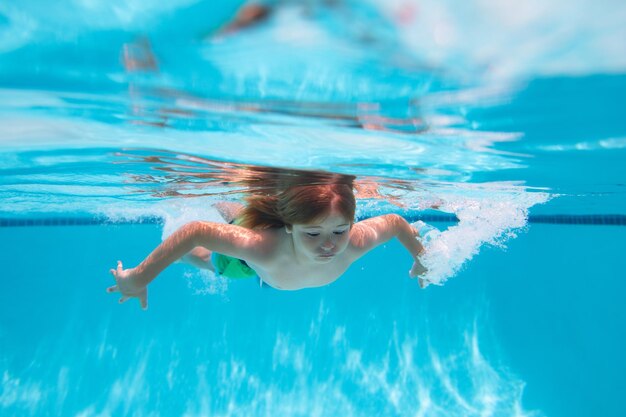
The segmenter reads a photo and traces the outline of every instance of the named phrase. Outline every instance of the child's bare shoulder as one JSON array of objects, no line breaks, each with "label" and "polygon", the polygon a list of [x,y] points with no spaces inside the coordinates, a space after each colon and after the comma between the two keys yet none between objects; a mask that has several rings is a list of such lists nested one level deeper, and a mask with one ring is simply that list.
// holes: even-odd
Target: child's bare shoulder
[{"label": "child's bare shoulder", "polygon": [[368,238],[371,233],[371,227],[364,221],[360,221],[353,225],[350,231],[350,246],[356,248],[362,248],[366,243],[369,239]]},{"label": "child's bare shoulder", "polygon": [[367,251],[381,243],[381,239],[385,240],[384,238],[389,227],[389,223],[387,220],[387,216],[378,216],[363,220],[354,224],[350,233],[350,246],[362,254],[363,251]]},{"label": "child's bare shoulder", "polygon": [[269,228],[256,231],[260,237],[258,246],[259,253],[266,257],[275,257],[284,251],[284,247],[287,242],[287,234],[281,229],[273,228]]}]

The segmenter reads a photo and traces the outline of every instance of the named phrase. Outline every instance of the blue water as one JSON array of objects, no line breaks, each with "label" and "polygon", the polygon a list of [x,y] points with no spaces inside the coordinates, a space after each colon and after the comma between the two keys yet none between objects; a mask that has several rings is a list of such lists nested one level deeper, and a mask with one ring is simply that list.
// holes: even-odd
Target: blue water
[{"label": "blue water", "polygon": [[[298,416],[622,416],[626,381],[626,320],[623,248],[626,207],[626,112],[625,7],[616,1],[544,2],[455,3],[446,1],[272,2],[269,18],[240,32],[220,33],[244,2],[68,2],[51,9],[34,0],[0,6],[0,260],[4,268],[0,296],[0,414],[10,416],[240,416],[275,415]],[[357,194],[359,219],[396,211],[412,221],[424,234],[431,285],[423,291],[406,275],[412,261],[397,242],[387,243],[356,263],[340,280],[324,288],[287,292],[259,288],[254,281],[227,281],[180,263],[170,267],[150,286],[148,311],[142,311],[134,300],[122,305],[104,291],[113,281],[107,271],[121,258],[128,267],[138,263],[177,226],[195,219],[219,220],[213,202],[240,200],[245,187],[234,179],[254,166],[327,170],[355,175],[361,185],[375,184],[380,199]],[[135,70],[124,59],[125,51],[145,68]]]},{"label": "blue water", "polygon": [[[2,252],[11,279],[1,297],[3,356],[2,404],[5,415],[316,415],[371,415],[416,415],[497,415],[620,415],[626,368],[621,353],[626,348],[621,249],[617,244],[624,236],[620,227],[600,227],[541,225],[510,243],[507,252],[490,248],[446,285],[421,291],[405,275],[409,259],[394,242],[358,263],[336,283],[325,288],[296,292],[261,290],[252,282],[234,282],[218,295],[206,295],[201,275],[180,264],[169,269],[151,287],[149,312],[143,312],[133,301],[120,307],[103,292],[110,280],[103,272],[120,252],[128,262],[139,261],[161,236],[157,226],[3,228],[2,241],[13,241]],[[570,254],[580,252],[579,242],[594,242],[585,249],[585,260],[574,262]]]}]

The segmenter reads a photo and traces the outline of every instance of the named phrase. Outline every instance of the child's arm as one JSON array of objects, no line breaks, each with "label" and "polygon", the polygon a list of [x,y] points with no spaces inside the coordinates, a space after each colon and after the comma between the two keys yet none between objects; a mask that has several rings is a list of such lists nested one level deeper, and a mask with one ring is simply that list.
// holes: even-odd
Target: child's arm
[{"label": "child's arm", "polygon": [[[414,260],[414,264],[409,273],[412,278],[417,277],[428,271],[420,262],[419,257],[425,249],[417,238],[419,237],[418,231],[409,224],[405,219],[398,215],[394,214],[389,214],[368,219],[355,224],[351,233],[351,245],[355,252],[358,259],[370,250],[396,237],[412,256]],[[420,286],[423,286],[424,282],[420,279]]]},{"label": "child's arm", "polygon": [[196,247],[201,246],[213,251],[253,262],[262,259],[262,249],[266,246],[262,235],[252,230],[233,225],[198,221],[184,225],[164,241],[142,262],[135,268],[124,270],[120,261],[116,269],[110,269],[115,278],[117,285],[107,288],[108,293],[118,291],[122,293],[121,303],[129,298],[136,297],[140,299],[141,305],[145,308],[147,304],[146,286],[160,273],[168,266]]}]

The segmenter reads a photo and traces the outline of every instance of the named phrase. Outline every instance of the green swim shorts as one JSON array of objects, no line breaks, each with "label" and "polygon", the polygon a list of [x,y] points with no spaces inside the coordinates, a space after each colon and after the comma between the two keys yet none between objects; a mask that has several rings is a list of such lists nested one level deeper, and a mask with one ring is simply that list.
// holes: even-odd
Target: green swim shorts
[{"label": "green swim shorts", "polygon": [[251,268],[248,265],[245,261],[214,252],[211,257],[211,260],[215,268],[216,273],[227,278],[236,279],[240,279],[257,277],[257,273]]}]

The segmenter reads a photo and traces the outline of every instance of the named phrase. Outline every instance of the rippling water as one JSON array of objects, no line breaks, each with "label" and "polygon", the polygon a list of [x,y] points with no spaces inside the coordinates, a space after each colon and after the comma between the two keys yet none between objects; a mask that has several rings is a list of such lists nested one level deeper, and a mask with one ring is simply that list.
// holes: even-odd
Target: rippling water
[{"label": "rippling water", "polygon": [[[522,227],[528,209],[558,195],[549,206],[536,208],[538,213],[563,214],[623,213],[625,206],[622,160],[626,139],[626,125],[620,105],[626,89],[624,75],[585,75],[619,71],[625,67],[624,54],[613,54],[625,30],[618,24],[625,11],[608,1],[596,7],[582,1],[580,10],[563,9],[562,4],[471,3],[459,8],[446,3],[392,1],[363,3],[318,1],[269,3],[257,19],[242,20],[235,15],[240,4],[174,3],[165,6],[148,2],[112,6],[104,3],[77,3],[75,12],[43,12],[33,1],[20,8],[3,4],[0,75],[0,104],[2,161],[0,212],[4,217],[67,214],[130,218],[146,216],[176,216],[179,197],[216,200],[236,192],[226,180],[217,188],[207,178],[228,176],[228,170],[249,165],[324,170],[351,174],[380,187],[378,199],[362,198],[358,205],[363,216],[401,208],[406,215],[432,208],[454,214],[475,229],[482,224],[480,215],[461,215],[462,207],[477,206],[476,212],[491,212],[498,226],[477,242],[495,240],[506,230]],[[599,27],[594,18],[603,12],[604,26]],[[513,204],[512,211],[498,209],[503,204]],[[570,20],[580,25],[577,31],[568,27]]]},{"label": "rippling water", "polygon": [[[72,217],[138,221],[156,217],[162,221],[164,236],[186,220],[218,218],[211,205],[218,200],[239,200],[247,189],[237,178],[266,167],[331,171],[357,176],[359,218],[393,211],[415,219],[424,214],[454,215],[458,222],[438,228],[417,221],[429,251],[425,259],[432,282],[441,283],[454,276],[485,246],[500,248],[526,229],[529,213],[551,215],[626,214],[626,114],[623,106],[626,95],[626,8],[619,1],[529,2],[372,0],[268,1],[255,19],[236,18],[242,1],[65,1],[55,7],[34,0],[0,4],[0,218],[10,220]],[[282,391],[278,380],[266,390],[255,379],[267,373],[266,364],[233,362],[197,368],[198,398],[210,396],[207,379],[223,381],[220,404],[234,392],[254,399],[244,409],[259,414],[271,407],[298,415],[297,398],[326,392],[341,413],[349,413],[360,388],[381,395],[372,401],[390,414],[445,415],[446,408],[455,415],[526,415],[520,404],[524,383],[485,360],[478,345],[478,330],[463,322],[461,340],[437,339],[437,348],[425,348],[411,331],[380,330],[394,342],[376,359],[367,358],[367,349],[347,337],[341,325],[324,328],[322,340],[331,340],[335,355],[326,364],[348,379],[310,381],[309,390]],[[266,340],[274,368],[288,368],[296,377],[311,370],[311,348],[292,340],[295,326],[285,324],[285,333],[254,331],[254,322],[249,331]],[[28,410],[50,388],[24,382],[6,370],[0,404]],[[147,356],[160,347],[154,342],[131,359],[137,379],[127,373],[116,386],[138,393],[151,378]],[[117,334],[78,356],[85,362],[116,359]],[[197,358],[210,355],[219,343],[209,346],[205,355],[194,348],[197,322],[182,333],[186,341],[172,356]],[[310,323],[311,333],[323,327],[322,318],[331,315],[335,324],[344,322],[343,317],[313,302],[312,310],[326,311]],[[202,402],[180,406],[190,415],[204,415],[210,410],[230,410]],[[101,414],[119,409],[120,393],[111,393]],[[200,281],[198,292],[215,292],[216,281]],[[454,378],[467,370],[470,382],[456,387]],[[419,406],[403,406],[402,398],[418,399]],[[142,408],[148,397],[137,396],[132,405]],[[79,415],[98,415],[92,406]],[[429,359],[425,362],[413,358],[418,351]],[[64,372],[59,372],[58,383],[67,385]],[[250,391],[237,391],[245,379]],[[427,325],[421,334],[437,332]],[[166,381],[172,388],[174,370]],[[356,389],[341,390],[352,382]],[[173,335],[162,330],[164,340]]]}]

